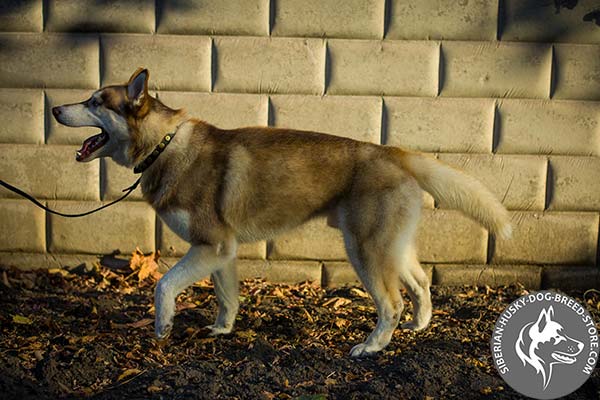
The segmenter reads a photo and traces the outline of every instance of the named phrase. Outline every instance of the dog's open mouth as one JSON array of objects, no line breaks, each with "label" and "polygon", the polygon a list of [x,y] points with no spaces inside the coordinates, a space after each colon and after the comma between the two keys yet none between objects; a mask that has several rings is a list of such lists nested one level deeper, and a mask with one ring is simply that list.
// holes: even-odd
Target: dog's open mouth
[{"label": "dog's open mouth", "polygon": [[103,130],[98,134],[90,137],[86,139],[83,143],[81,148],[76,153],[76,160],[80,162],[87,160],[92,154],[102,147],[107,143],[109,139],[109,135]]},{"label": "dog's open mouth", "polygon": [[555,360],[565,364],[572,364],[576,362],[576,359],[561,352],[554,352],[553,351],[552,356]]}]

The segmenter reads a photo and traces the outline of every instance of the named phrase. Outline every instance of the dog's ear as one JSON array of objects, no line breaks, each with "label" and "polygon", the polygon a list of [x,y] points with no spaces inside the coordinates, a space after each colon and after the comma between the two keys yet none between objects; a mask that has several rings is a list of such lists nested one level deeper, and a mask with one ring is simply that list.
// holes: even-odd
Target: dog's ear
[{"label": "dog's ear", "polygon": [[550,322],[553,315],[554,315],[554,311],[552,306],[551,306],[547,309],[542,309],[542,310],[535,325],[536,325],[539,332],[541,333],[549,322]]},{"label": "dog's ear", "polygon": [[133,74],[129,80],[127,87],[127,96],[134,106],[138,107],[147,99],[148,93],[148,82],[149,74],[147,69],[143,68],[138,68]]}]

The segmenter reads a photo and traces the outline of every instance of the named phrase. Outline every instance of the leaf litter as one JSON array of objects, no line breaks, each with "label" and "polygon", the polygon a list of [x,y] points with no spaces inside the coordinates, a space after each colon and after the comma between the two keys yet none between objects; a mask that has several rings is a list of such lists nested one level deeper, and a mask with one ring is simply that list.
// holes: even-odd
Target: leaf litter
[{"label": "leaf litter", "polygon": [[[344,287],[325,290],[308,282],[295,285],[271,284],[259,279],[243,281],[240,292],[240,312],[233,333],[211,338],[203,327],[212,323],[218,309],[210,280],[200,281],[178,296],[178,309],[171,338],[162,344],[153,337],[153,291],[160,274],[158,253],[145,254],[137,249],[124,268],[111,268],[98,264],[92,266],[31,272],[0,268],[0,389],[3,398],[44,399],[89,397],[95,399],[134,398],[261,399],[327,399],[480,398],[501,399],[520,398],[498,375],[492,364],[489,342],[495,319],[508,304],[528,291],[519,286],[432,288],[433,316],[429,329],[416,333],[397,329],[389,346],[381,354],[357,361],[346,356],[352,346],[366,339],[376,322],[376,312],[369,295],[360,287]],[[600,390],[600,375],[597,368],[587,383],[568,398],[575,399],[595,398]],[[568,293],[586,304],[596,321],[600,321],[600,291]],[[410,318],[411,306],[408,302],[402,322]]]}]

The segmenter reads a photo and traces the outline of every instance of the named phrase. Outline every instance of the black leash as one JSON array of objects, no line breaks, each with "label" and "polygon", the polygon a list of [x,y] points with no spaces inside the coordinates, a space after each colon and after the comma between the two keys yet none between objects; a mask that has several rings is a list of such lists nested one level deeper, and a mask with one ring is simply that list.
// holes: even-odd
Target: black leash
[{"label": "black leash", "polygon": [[[139,185],[141,181],[141,177],[140,176],[133,185],[123,190],[125,194],[119,198],[98,208],[82,213],[72,214],[68,214],[56,211],[49,208],[41,203],[29,194],[18,188],[9,184],[3,180],[0,179],[0,185],[32,202],[39,207],[50,213],[65,217],[73,218],[86,216],[99,211],[115,204],[127,198]],[[166,148],[175,135],[175,131],[164,136],[161,142],[156,147],[152,153],[148,156],[138,165],[134,169],[134,173],[143,173],[158,157]]]},{"label": "black leash", "polygon": [[11,185],[0,179],[0,185],[32,202],[34,204],[50,213],[61,216],[66,217],[74,218],[75,217],[82,217],[94,213],[117,203],[123,200],[131,194],[137,187],[141,180],[141,176],[133,185],[128,188],[124,189],[125,194],[116,200],[113,201],[100,207],[83,213],[73,214],[68,214],[56,211],[49,208],[44,205],[34,198],[34,197],[18,188]]}]

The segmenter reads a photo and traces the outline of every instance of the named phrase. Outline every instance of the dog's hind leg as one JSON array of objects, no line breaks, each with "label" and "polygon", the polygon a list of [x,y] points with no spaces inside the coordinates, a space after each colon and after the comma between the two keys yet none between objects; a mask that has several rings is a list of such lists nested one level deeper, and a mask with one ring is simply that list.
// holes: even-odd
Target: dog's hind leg
[{"label": "dog's hind leg", "polygon": [[[382,268],[383,271],[374,273],[365,271],[359,275],[363,284],[375,302],[378,317],[376,326],[365,342],[355,345],[350,352],[350,356],[355,357],[368,356],[381,350],[387,346],[391,340],[393,333],[399,322],[404,306],[400,292],[399,281],[394,269],[392,265]],[[372,268],[372,265],[366,268]],[[381,268],[380,264],[377,268]]]},{"label": "dog's hind leg", "polygon": [[155,326],[155,334],[159,339],[163,339],[167,337],[171,331],[175,312],[175,300],[177,295],[195,282],[211,274],[234,259],[236,252],[236,244],[233,239],[230,243],[220,243],[213,245],[195,245],[191,247],[183,258],[163,276],[156,286],[155,295],[155,311],[156,315]]},{"label": "dog's hind leg", "polygon": [[215,323],[206,327],[211,330],[211,336],[230,333],[233,327],[239,307],[239,286],[236,262],[233,260],[222,268],[213,272],[211,276],[215,287],[215,291],[219,308]]},{"label": "dog's hind leg", "polygon": [[[394,331],[397,326],[404,307],[400,291],[400,282],[397,271],[392,261],[379,247],[378,238],[366,241],[360,241],[356,238],[361,236],[356,234],[346,221],[346,217],[340,216],[340,223],[349,259],[361,281],[373,299],[377,308],[378,320],[375,328],[366,341],[353,347],[350,352],[351,357],[358,357],[370,355],[386,347],[390,341]],[[343,209],[340,214],[344,213]]]},{"label": "dog's hind leg", "polygon": [[413,320],[402,324],[402,328],[413,330],[421,330],[427,327],[431,319],[432,313],[432,305],[431,300],[429,279],[423,270],[418,260],[414,245],[411,244],[406,252],[405,262],[400,271],[400,279],[402,284],[407,290],[413,305]]}]

